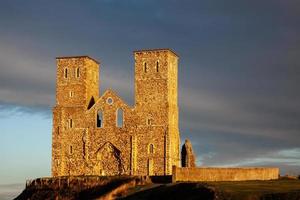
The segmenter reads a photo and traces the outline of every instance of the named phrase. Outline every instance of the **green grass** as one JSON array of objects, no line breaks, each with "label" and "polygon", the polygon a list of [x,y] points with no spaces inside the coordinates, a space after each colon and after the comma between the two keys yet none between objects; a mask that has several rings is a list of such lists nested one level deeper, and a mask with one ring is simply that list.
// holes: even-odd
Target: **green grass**
[{"label": "green grass", "polygon": [[[300,180],[276,180],[272,181],[253,181],[231,182],[213,182],[208,185],[215,188],[224,198],[233,199],[259,199],[263,197],[276,196],[280,196],[279,200],[280,199],[300,199]],[[298,197],[292,197],[296,195]],[[268,199],[273,199],[271,198],[265,198]]]}]

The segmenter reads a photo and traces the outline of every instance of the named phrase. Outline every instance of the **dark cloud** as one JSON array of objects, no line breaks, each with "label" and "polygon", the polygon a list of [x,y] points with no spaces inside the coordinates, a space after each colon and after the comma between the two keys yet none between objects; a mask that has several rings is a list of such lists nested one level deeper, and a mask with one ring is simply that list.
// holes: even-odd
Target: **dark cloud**
[{"label": "dark cloud", "polygon": [[[291,0],[271,0],[261,1],[257,0],[247,1],[229,0],[222,2],[213,0],[201,1],[180,1],[176,0],[160,1],[144,1],[132,0],[128,1],[102,0],[87,1],[71,1],[2,1],[0,11],[0,94],[1,110],[16,107],[36,112],[44,109],[50,117],[50,108],[54,105],[55,83],[55,57],[67,55],[89,55],[101,61],[101,93],[107,88],[115,89],[129,104],[133,104],[133,89],[134,67],[132,51],[136,49],[168,47],[174,49],[180,55],[179,80],[180,125],[182,138],[191,137],[201,163],[208,165],[227,165],[231,163],[244,164],[266,164],[268,159],[279,159],[272,162],[287,168],[295,165],[288,163],[288,158],[280,156],[280,152],[299,148],[300,114],[300,95],[298,86],[300,82],[300,36],[300,2]],[[260,162],[264,158],[266,162]]]}]

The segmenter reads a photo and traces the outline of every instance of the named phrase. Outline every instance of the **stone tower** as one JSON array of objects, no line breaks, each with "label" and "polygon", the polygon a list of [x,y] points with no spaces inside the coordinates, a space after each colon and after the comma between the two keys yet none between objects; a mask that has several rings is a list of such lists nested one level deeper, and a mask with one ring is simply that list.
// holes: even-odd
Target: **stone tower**
[{"label": "stone tower", "polygon": [[[70,157],[70,152],[74,152],[79,145],[73,145],[69,146],[68,144],[72,143],[76,144],[81,136],[84,128],[87,125],[82,121],[78,119],[84,117],[84,111],[95,102],[99,95],[99,63],[93,59],[87,56],[76,56],[74,57],[57,57],[56,60],[57,64],[56,81],[56,105],[53,110],[52,159],[52,173],[56,175],[58,169],[66,172],[65,168],[72,168],[68,166],[78,158]],[[67,170],[69,174],[72,170]]]},{"label": "stone tower", "polygon": [[78,56],[76,57],[57,57],[57,74],[56,97],[56,102],[58,106],[70,107],[77,106],[88,107],[92,100],[99,97],[99,63],[93,59],[87,56]]},{"label": "stone tower", "polygon": [[[135,64],[135,106],[136,112],[143,114],[138,119],[140,125],[137,133],[142,135],[143,139],[139,142],[148,142],[148,145],[153,145],[157,153],[154,153],[152,158],[147,155],[141,159],[145,161],[147,158],[147,169],[151,169],[147,174],[152,174],[151,171],[156,172],[160,175],[171,173],[173,165],[178,165],[179,161],[179,147],[180,143],[179,139],[178,120],[177,80],[178,56],[172,51],[168,49],[157,49],[153,50],[142,50],[134,52]],[[147,150],[140,149],[140,152],[147,152]],[[145,173],[145,171],[141,171],[140,173]]]}]

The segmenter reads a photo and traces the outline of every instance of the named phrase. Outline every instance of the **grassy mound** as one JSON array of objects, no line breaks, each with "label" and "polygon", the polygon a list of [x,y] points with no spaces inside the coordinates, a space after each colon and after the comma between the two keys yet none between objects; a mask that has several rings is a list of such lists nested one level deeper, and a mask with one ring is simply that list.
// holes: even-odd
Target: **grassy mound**
[{"label": "grassy mound", "polygon": [[206,183],[190,182],[168,183],[150,183],[142,178],[134,177],[103,177],[95,184],[79,184],[75,181],[71,182],[68,187],[64,185],[58,188],[53,182],[49,185],[43,185],[42,187],[34,185],[28,187],[16,198],[17,200],[38,199],[100,199],[98,198],[109,199],[144,200],[156,199],[173,200],[185,199],[216,200],[300,200],[300,180],[287,180],[265,181],[252,181],[230,182],[212,182]]}]

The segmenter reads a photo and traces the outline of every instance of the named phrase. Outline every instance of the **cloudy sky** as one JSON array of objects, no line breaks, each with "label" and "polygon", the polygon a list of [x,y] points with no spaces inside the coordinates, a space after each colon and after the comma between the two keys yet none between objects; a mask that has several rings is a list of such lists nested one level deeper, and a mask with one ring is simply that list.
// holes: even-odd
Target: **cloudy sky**
[{"label": "cloudy sky", "polygon": [[144,0],[100,0],[80,1],[74,0],[64,1],[2,0],[0,9],[0,184],[24,183],[26,179],[50,175],[52,107],[55,103],[55,56],[88,55],[101,61],[101,94],[108,88],[115,89],[125,101],[132,105],[134,100],[133,85],[134,74],[133,51],[138,49],[157,48],[171,48],[180,55],[179,72],[179,99],[181,139],[190,138],[197,156],[198,164],[204,166],[279,166],[282,173],[300,174],[300,14],[300,0],[228,0],[224,1],[210,0]]}]

